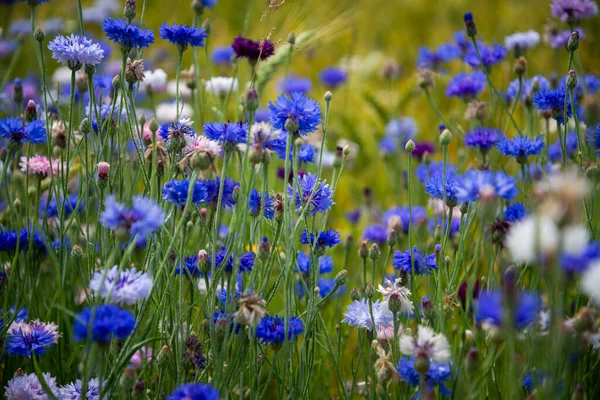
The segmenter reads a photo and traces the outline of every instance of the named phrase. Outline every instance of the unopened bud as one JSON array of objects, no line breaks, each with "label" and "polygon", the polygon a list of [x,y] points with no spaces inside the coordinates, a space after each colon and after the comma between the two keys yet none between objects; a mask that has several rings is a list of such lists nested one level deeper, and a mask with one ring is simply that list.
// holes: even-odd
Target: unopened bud
[{"label": "unopened bud", "polygon": [[527,60],[522,56],[515,61],[514,67],[514,71],[516,75],[520,76],[524,75],[527,69]]},{"label": "unopened bud", "polygon": [[27,105],[25,109],[25,121],[30,122],[36,119],[37,119],[37,107],[34,101],[33,100],[29,100]]},{"label": "unopened bud", "polygon": [[443,146],[447,146],[451,143],[452,139],[452,134],[448,129],[444,129],[440,135],[439,140],[441,145]]},{"label": "unopened bud", "polygon": [[575,71],[576,70],[570,70],[567,75],[566,82],[566,86],[568,90],[572,90],[576,88],[577,86],[577,75]]},{"label": "unopened bud", "polygon": [[477,27],[474,20],[472,12],[468,12],[464,14],[464,18],[465,28],[467,36],[471,37],[475,37],[478,33]]},{"label": "unopened bud", "polygon": [[405,148],[406,152],[410,153],[414,152],[416,146],[413,140],[410,140],[406,143]]},{"label": "unopened bud", "polygon": [[41,27],[39,26],[35,29],[34,34],[34,39],[40,43],[44,41],[46,36],[44,29]]},{"label": "unopened bud", "polygon": [[372,283],[370,282],[369,282],[366,287],[365,290],[365,296],[369,299],[371,299],[375,294],[375,289]]},{"label": "unopened bud", "polygon": [[329,91],[327,91],[324,96],[324,100],[328,103],[329,102],[333,99],[333,94]]},{"label": "unopened bud", "polygon": [[259,103],[259,98],[257,90],[253,88],[250,88],[246,93],[245,102],[245,106],[248,111],[253,112],[258,109]]},{"label": "unopened bud", "polygon": [[358,251],[359,257],[363,258],[363,259],[368,257],[369,255],[369,250],[367,246],[367,241],[362,241]]},{"label": "unopened bud", "polygon": [[341,286],[345,284],[347,280],[348,272],[345,270],[341,270],[335,277],[335,281],[336,285]]},{"label": "unopened bud", "polygon": [[357,301],[361,299],[362,297],[358,289],[357,288],[353,288],[350,294],[350,296],[353,301]]},{"label": "unopened bud", "polygon": [[381,251],[377,243],[373,243],[370,249],[369,250],[369,258],[375,261],[381,256]]},{"label": "unopened bud", "polygon": [[90,124],[88,118],[84,118],[81,122],[79,128],[81,132],[82,133],[86,135],[90,132]]},{"label": "unopened bud", "polygon": [[81,247],[77,245],[74,245],[71,250],[71,256],[75,259],[81,259],[83,256],[83,251]]},{"label": "unopened bud", "polygon": [[579,32],[577,31],[573,31],[575,32],[572,32],[568,42],[567,45],[567,49],[572,52],[573,51],[577,50],[579,46],[580,36]]}]

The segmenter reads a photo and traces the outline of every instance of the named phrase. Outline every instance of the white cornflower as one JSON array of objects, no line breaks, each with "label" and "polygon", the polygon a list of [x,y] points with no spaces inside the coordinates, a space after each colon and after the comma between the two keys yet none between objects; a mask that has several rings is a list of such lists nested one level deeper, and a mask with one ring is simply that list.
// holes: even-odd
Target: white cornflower
[{"label": "white cornflower", "polygon": [[156,118],[162,123],[168,123],[177,121],[177,115],[192,115],[193,111],[192,107],[187,104],[179,104],[180,110],[179,114],[176,106],[176,102],[166,102],[158,105],[156,111]]},{"label": "white cornflower", "polygon": [[600,261],[594,261],[582,275],[581,286],[583,292],[594,300],[595,303],[600,304]]},{"label": "white cornflower", "polygon": [[209,93],[212,93],[220,97],[226,96],[230,92],[237,92],[238,88],[238,83],[237,79],[229,77],[211,77],[205,84],[206,91]]},{"label": "white cornflower", "polygon": [[403,335],[400,339],[400,349],[403,354],[411,356],[419,356],[426,355],[426,357],[436,362],[445,363],[449,361],[451,356],[449,343],[443,334],[437,334],[430,328],[421,324],[418,328],[416,337],[408,335]]},{"label": "white cornflower", "polygon": [[[182,76],[180,80],[179,89],[179,93],[181,97],[187,98],[191,98],[192,94],[192,90],[185,84],[185,80],[183,76]],[[176,80],[170,80],[172,81],[168,81],[166,88],[168,94],[175,97],[177,92],[177,84]]]},{"label": "white cornflower", "polygon": [[145,90],[148,92],[156,93],[160,93],[165,91],[167,86],[167,75],[165,71],[159,68],[154,70],[149,71],[145,71],[145,77],[144,81],[139,84],[141,90]]},{"label": "white cornflower", "polygon": [[510,50],[520,49],[521,50],[526,50],[535,47],[540,41],[540,34],[534,30],[530,30],[526,32],[517,32],[509,36],[505,37],[505,46]]},{"label": "white cornflower", "polygon": [[119,267],[116,265],[107,271],[101,270],[96,272],[89,285],[90,289],[97,295],[98,295],[114,304],[120,304],[133,305],[149,296],[152,286],[152,279],[147,273],[140,271],[136,271],[135,268],[118,271]]},{"label": "white cornflower", "polygon": [[390,301],[401,307],[396,312],[412,314],[414,309],[413,305],[410,299],[411,292],[408,288],[401,285],[401,279],[399,278],[393,281],[386,278],[383,286],[379,284],[378,292],[382,294],[384,298],[381,306],[385,309],[390,310]]}]

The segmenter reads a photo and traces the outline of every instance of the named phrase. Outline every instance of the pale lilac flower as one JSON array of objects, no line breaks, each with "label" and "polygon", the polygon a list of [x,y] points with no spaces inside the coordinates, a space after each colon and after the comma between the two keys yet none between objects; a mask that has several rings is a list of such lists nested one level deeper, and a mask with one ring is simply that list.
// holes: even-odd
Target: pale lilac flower
[{"label": "pale lilac flower", "polygon": [[436,362],[443,363],[450,361],[450,346],[446,337],[442,334],[437,334],[429,327],[422,325],[418,327],[417,335],[413,337],[413,336],[406,334],[401,337],[399,341],[401,352],[405,355],[417,357],[425,354],[426,357]]},{"label": "pale lilac flower", "polygon": [[159,68],[157,69],[148,71],[144,71],[145,75],[145,78],[143,82],[140,82],[139,86],[140,90],[144,90],[148,93],[161,93],[165,91],[167,87],[167,75],[165,71]]},{"label": "pale lilac flower", "polygon": [[96,272],[89,285],[90,289],[96,294],[107,300],[111,303],[121,305],[133,305],[142,300],[147,298],[150,294],[153,282],[151,277],[146,272],[138,271],[134,268],[118,271],[119,267],[116,265],[107,271],[101,270]]},{"label": "pale lilac flower", "polygon": [[508,49],[513,51],[517,50],[524,51],[532,48],[538,45],[540,41],[540,34],[534,30],[530,30],[526,32],[517,32],[509,36],[505,37],[505,45]]},{"label": "pale lilac flower", "polygon": [[206,92],[215,94],[220,97],[226,96],[230,92],[237,92],[238,88],[238,81],[236,78],[226,77],[211,77],[205,84]]},{"label": "pale lilac flower", "polygon": [[[7,400],[47,400],[50,398],[42,386],[34,372],[30,374],[27,374],[16,376],[9,380],[7,386],[5,386]],[[42,375],[47,385],[53,394],[58,394],[58,390],[56,384],[56,379],[48,373],[43,373]]]},{"label": "pale lilac flower", "polygon": [[[341,321],[347,323],[351,326],[355,326],[359,328],[365,328],[370,331],[373,327],[369,305],[366,299],[354,300],[348,307],[347,311],[343,314],[345,318]],[[383,307],[379,300],[372,303],[372,305],[374,322],[376,327],[388,327],[393,326],[393,316],[391,312]]]},{"label": "pale lilac flower", "polygon": [[552,15],[554,17],[559,18],[564,22],[572,23],[593,17],[598,14],[598,7],[595,1],[591,0],[554,0],[550,6]]}]

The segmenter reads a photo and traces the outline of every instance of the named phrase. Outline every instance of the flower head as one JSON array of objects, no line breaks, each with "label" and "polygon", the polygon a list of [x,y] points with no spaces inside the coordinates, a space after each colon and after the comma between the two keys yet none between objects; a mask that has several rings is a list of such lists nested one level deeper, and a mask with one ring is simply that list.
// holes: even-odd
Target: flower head
[{"label": "flower head", "polygon": [[419,325],[416,336],[411,336],[405,333],[399,340],[401,352],[406,355],[417,357],[421,357],[423,356],[435,362],[444,363],[450,361],[450,346],[446,338],[443,334],[436,334],[429,326]]},{"label": "flower head", "polygon": [[[256,328],[256,337],[264,344],[273,344],[277,345],[282,343],[285,339],[285,320],[276,315],[272,316],[267,315],[261,319]],[[302,320],[295,317],[291,317],[288,323],[288,327],[287,340],[295,339],[300,334],[304,332],[304,325]]]},{"label": "flower head", "polygon": [[[5,389],[8,400],[47,400],[50,398],[42,386],[35,373],[18,375],[9,380]],[[46,384],[52,393],[52,394],[57,395],[58,391],[55,378],[48,373],[43,373],[42,375]]]},{"label": "flower head", "polygon": [[193,122],[189,119],[184,119],[182,118],[175,122],[168,124],[163,124],[157,132],[159,137],[166,142],[169,148],[177,150],[193,144],[195,140],[195,133],[192,126]]},{"label": "flower head", "polygon": [[211,386],[207,384],[197,383],[188,383],[180,386],[171,393],[167,399],[168,400],[219,400],[219,395],[218,391]]},{"label": "flower head", "polygon": [[290,94],[296,92],[302,93],[304,94],[309,92],[312,88],[312,83],[310,79],[301,77],[291,74],[289,74],[286,78],[281,80],[279,83],[279,91],[285,93]]},{"label": "flower head", "polygon": [[[329,230],[319,233],[317,237],[317,247],[332,247],[341,242],[340,237],[338,232],[330,228]],[[304,230],[300,238],[300,243],[308,245],[313,245],[315,239],[315,235],[312,233],[308,234],[307,230]]]},{"label": "flower head", "polygon": [[[274,199],[266,192],[261,195],[256,188],[253,188],[252,192],[251,192],[248,205],[249,205],[251,214],[253,216],[258,216],[262,214],[265,218],[269,219],[273,219],[274,215]],[[263,195],[264,197],[264,210],[265,211],[261,212],[261,208],[263,207]]]},{"label": "flower head", "polygon": [[513,200],[518,193],[518,187],[515,179],[500,171],[495,172],[491,171],[483,171],[471,169],[457,180],[457,197],[460,202],[473,202],[477,201],[481,198],[491,198],[500,197],[507,201]]},{"label": "flower head", "polygon": [[154,32],[151,30],[143,30],[131,24],[128,24],[125,18],[121,19],[117,18],[116,19],[108,18],[104,21],[102,28],[108,38],[115,43],[119,44],[126,52],[133,48],[146,48],[152,43],[154,43]]},{"label": "flower head", "polygon": [[60,159],[56,159],[52,160],[52,161],[45,156],[40,155],[36,155],[30,158],[22,157],[19,164],[22,172],[31,174],[36,175],[40,177],[45,177],[51,175],[57,175],[65,169],[64,165]]},{"label": "flower head", "polygon": [[478,149],[483,152],[486,152],[492,149],[500,140],[503,136],[501,131],[497,129],[487,128],[480,126],[468,132],[464,137],[465,145],[469,147],[473,147]]},{"label": "flower head", "polygon": [[[424,376],[426,388],[433,389],[436,385],[439,386],[440,394],[445,397],[449,397],[453,394],[444,383],[451,378],[451,369],[449,363],[443,363],[431,362],[428,370]],[[420,373],[416,370],[415,365],[416,357],[410,357],[409,359],[405,358],[402,358],[397,366],[397,370],[402,380],[406,382],[411,386],[418,387],[420,383]],[[418,392],[413,398],[419,398],[419,393]]]},{"label": "flower head", "polygon": [[47,46],[51,50],[53,58],[57,60],[62,64],[68,67],[72,70],[79,70],[82,66],[87,65],[95,66],[101,62],[104,57],[104,51],[98,43],[94,43],[88,38],[72,34],[69,38],[61,35],[56,36]]},{"label": "flower head", "polygon": [[162,39],[167,40],[178,47],[179,51],[184,51],[188,46],[197,47],[204,47],[204,40],[208,35],[204,29],[189,27],[186,25],[178,25],[174,23],[170,26],[164,23],[160,28],[160,36]]},{"label": "flower head", "polygon": [[446,95],[450,97],[458,97],[466,100],[470,100],[477,97],[486,87],[486,80],[485,73],[481,71],[475,71],[470,73],[461,73],[455,76],[448,85],[446,92]]},{"label": "flower head", "polygon": [[123,239],[127,239],[130,237],[138,236],[138,243],[145,241],[146,237],[151,235],[162,226],[164,219],[164,214],[161,208],[152,200],[142,196],[134,196],[132,202],[132,206],[129,208],[122,204],[116,202],[114,195],[109,195],[105,201],[105,209],[100,216],[100,222],[106,227],[113,230],[119,230],[118,234]]},{"label": "flower head", "polygon": [[110,270],[106,271],[100,270],[96,272],[90,282],[89,287],[96,294],[107,300],[111,303],[119,305],[133,305],[149,296],[152,286],[152,279],[146,272],[138,271],[134,268],[119,271],[119,266],[115,265]]},{"label": "flower head", "polygon": [[234,123],[228,122],[226,123],[208,123],[204,125],[204,134],[210,139],[220,144],[225,151],[232,151],[238,143],[247,143],[248,125],[245,123]]},{"label": "flower head", "polygon": [[[541,75],[537,75],[532,78],[524,79],[521,84],[521,90],[520,99],[530,102],[533,100],[533,84],[536,79],[540,90],[547,90],[551,88],[551,84],[546,78]],[[507,98],[511,100],[516,97],[519,89],[519,79],[517,78],[510,83],[506,93]]]},{"label": "flower head", "polygon": [[328,88],[334,89],[346,82],[347,78],[347,74],[345,70],[341,68],[331,66],[324,69],[320,72],[319,77],[320,80],[323,85]]},{"label": "flower head", "polygon": [[21,321],[12,323],[7,332],[6,345],[8,355],[9,354],[26,356],[31,358],[32,354],[39,355],[45,353],[48,349],[58,343],[60,336],[57,325],[53,323],[46,323],[35,320],[30,322]]},{"label": "flower head", "polygon": [[[274,129],[285,131],[293,125],[293,134],[306,135],[316,130],[321,121],[321,112],[319,103],[311,99],[306,97],[301,93],[293,92],[290,97],[282,96],[278,97],[274,103],[270,102],[269,107],[271,113],[270,118],[270,122]],[[289,119],[290,122],[286,124]]]},{"label": "flower head", "polygon": [[[489,70],[492,66],[504,60],[508,52],[506,48],[496,43],[492,45],[481,44],[478,44],[479,53],[483,62],[484,67]],[[474,46],[463,56],[463,61],[473,68],[477,68],[481,66],[481,62]]]},{"label": "flower head", "polygon": [[457,191],[458,180],[455,175],[447,172],[445,186],[441,174],[437,175],[432,175],[427,182],[425,186],[425,192],[430,195],[435,199],[445,200],[447,206],[452,207],[458,203],[458,189]]},{"label": "flower head", "polygon": [[514,51],[517,55],[536,46],[540,41],[540,34],[534,30],[530,30],[526,32],[517,32],[505,38],[505,45],[509,50]]},{"label": "flower head", "polygon": [[288,194],[290,197],[295,195],[295,202],[297,210],[301,210],[306,207],[309,214],[323,213],[330,209],[333,204],[333,193],[329,185],[324,181],[318,182],[316,174],[308,173],[298,179],[298,193],[294,193],[294,188],[292,185],[288,185]]},{"label": "flower head", "polygon": [[424,68],[432,70],[440,70],[443,64],[452,60],[459,58],[461,55],[461,48],[457,45],[453,43],[447,43],[440,45],[436,50],[431,50],[425,47],[420,47],[418,55],[417,66],[420,68]]},{"label": "flower head", "polygon": [[515,222],[524,219],[527,215],[526,209],[524,203],[515,203],[506,207],[504,214],[504,219],[509,222]]},{"label": "flower head", "polygon": [[412,270],[412,266],[414,265],[414,271],[416,275],[430,274],[433,270],[437,269],[436,264],[436,258],[435,254],[426,255],[421,253],[421,251],[414,245],[411,257],[411,251],[407,250],[403,252],[397,251],[394,254],[393,261],[393,265],[396,270],[402,270],[406,272],[410,275]]},{"label": "flower head", "polygon": [[[168,181],[162,188],[163,200],[167,201],[177,206],[183,206],[187,203],[188,195],[190,192],[190,180],[188,179],[181,181],[173,179],[175,180]],[[191,190],[192,200],[191,198],[191,203],[196,205],[202,202],[206,202],[208,193],[206,186],[201,183],[201,181],[197,180],[193,183]]]},{"label": "flower head", "polygon": [[230,208],[237,203],[234,197],[234,191],[239,187],[239,183],[229,177],[227,177],[221,182],[221,177],[217,177],[213,180],[207,181],[201,181],[206,186],[207,190],[207,203],[216,206],[218,201],[219,191],[221,183],[223,186],[223,190],[221,202],[221,206],[224,208]]},{"label": "flower head", "polygon": [[359,300],[355,300],[350,304],[349,304],[345,313],[342,322],[347,323],[358,328],[364,328],[370,331],[373,331],[373,320],[377,329],[382,326],[387,327],[393,326],[393,314],[378,300],[372,303],[373,319],[371,319],[371,313],[369,304],[365,298]]},{"label": "flower head", "polygon": [[6,117],[0,120],[0,137],[4,138],[13,144],[18,145],[25,143],[37,144],[46,142],[46,132],[43,121],[39,120],[34,120],[26,124],[22,118]]},{"label": "flower head", "polygon": [[[78,400],[82,398],[82,381],[78,379],[77,380],[58,389],[59,398],[62,400]],[[87,383],[87,389],[86,398],[90,400],[100,400],[100,383],[98,378],[91,378]]]},{"label": "flower head", "polygon": [[88,329],[91,328],[92,340],[95,342],[104,343],[108,342],[114,338],[124,339],[133,333],[135,326],[135,317],[130,311],[121,309],[115,305],[108,305],[102,304],[93,309],[85,308],[82,312],[77,314],[73,328],[74,332],[74,340],[79,341],[86,340],[88,336]]},{"label": "flower head", "polygon": [[399,313],[405,313],[412,314],[414,310],[412,301],[410,300],[411,292],[407,287],[401,285],[401,278],[392,280],[388,279],[384,279],[384,285],[379,285],[378,292],[382,294],[384,299],[382,303],[383,307],[390,308],[390,302],[395,302],[400,305]]},{"label": "flower head", "polygon": [[222,46],[214,48],[211,54],[211,59],[214,64],[219,65],[231,65],[235,52],[231,46]]},{"label": "flower head", "polygon": [[385,226],[378,224],[373,224],[368,226],[364,229],[362,238],[367,241],[376,243],[382,245],[386,243],[388,239],[388,230]]},{"label": "flower head", "polygon": [[[425,208],[421,206],[413,206],[411,210],[407,206],[401,207],[396,206],[386,211],[383,215],[383,221],[385,226],[389,229],[395,229],[400,232],[408,233],[410,222],[413,226],[423,223],[427,217],[427,212]],[[412,221],[411,218],[411,211],[412,213]]]},{"label": "flower head", "polygon": [[519,163],[525,163],[528,156],[536,155],[540,154],[545,145],[542,137],[538,137],[532,140],[525,136],[521,135],[519,137],[515,137],[511,140],[504,138],[497,144],[498,151],[502,154],[516,158]]},{"label": "flower head", "polygon": [[[537,110],[551,112],[552,116],[557,122],[559,124],[564,124],[565,107],[564,107],[566,92],[566,88],[562,87],[557,89],[553,89],[541,90],[534,96],[533,103]],[[573,112],[571,104],[571,97],[569,93],[567,100],[567,105],[566,114],[567,118],[571,117]],[[573,102],[576,104],[576,98],[573,98]]]},{"label": "flower head", "polygon": [[[504,306],[505,296],[499,291],[489,291],[480,293],[477,303],[476,321],[490,323],[496,326],[501,326],[505,321],[506,315]],[[514,302],[515,306],[513,314],[515,324],[517,328],[522,329],[534,322],[537,316],[541,306],[541,302],[538,295],[530,292],[522,292],[518,294],[516,301],[512,298],[510,303]]]},{"label": "flower head", "polygon": [[235,53],[236,57],[241,58],[245,58],[252,63],[256,63],[259,59],[263,60],[273,55],[275,49],[274,44],[267,40],[261,40],[257,42],[250,39],[244,38],[240,35],[234,39],[231,47]]},{"label": "flower head", "polygon": [[550,6],[552,15],[554,17],[559,18],[564,22],[574,23],[586,19],[590,18],[598,14],[598,7],[595,1],[591,0],[553,0]]}]

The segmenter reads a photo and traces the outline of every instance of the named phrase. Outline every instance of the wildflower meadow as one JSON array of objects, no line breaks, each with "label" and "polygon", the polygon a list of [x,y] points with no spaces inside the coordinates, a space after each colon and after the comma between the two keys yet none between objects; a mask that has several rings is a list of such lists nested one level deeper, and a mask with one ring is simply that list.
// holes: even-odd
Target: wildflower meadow
[{"label": "wildflower meadow", "polygon": [[466,1],[286,0],[0,0],[0,395],[10,400],[133,399],[205,400],[228,399],[600,399],[600,90],[599,9],[596,0]]}]

